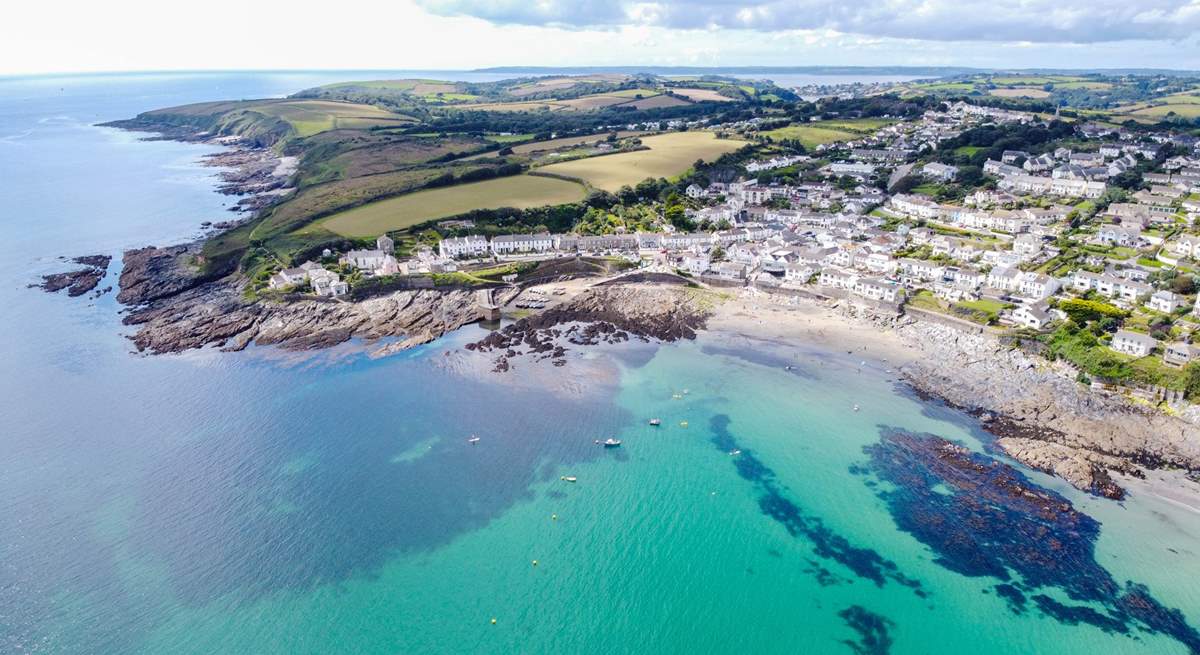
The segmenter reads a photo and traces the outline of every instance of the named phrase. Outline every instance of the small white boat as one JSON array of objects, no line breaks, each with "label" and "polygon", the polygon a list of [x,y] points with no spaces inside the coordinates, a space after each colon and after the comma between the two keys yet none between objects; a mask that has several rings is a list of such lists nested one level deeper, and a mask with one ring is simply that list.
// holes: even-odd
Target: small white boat
[{"label": "small white boat", "polygon": [[739,449],[735,449],[729,452],[730,456],[735,456],[740,455],[742,451]]},{"label": "small white boat", "polygon": [[578,480],[575,476],[562,476],[560,479],[567,482],[574,483]]},{"label": "small white boat", "polygon": [[649,425],[654,426],[660,426],[661,424],[661,420],[657,418],[653,418],[649,420]]},{"label": "small white boat", "polygon": [[607,438],[603,443],[604,447],[608,448],[617,447],[621,446],[621,441],[611,438]]},{"label": "small white boat", "polygon": [[472,444],[473,445],[479,442],[480,438],[474,435],[473,435],[468,439],[468,443]]},{"label": "small white boat", "polygon": [[858,412],[860,409],[858,405],[856,403],[853,407],[853,411]]}]

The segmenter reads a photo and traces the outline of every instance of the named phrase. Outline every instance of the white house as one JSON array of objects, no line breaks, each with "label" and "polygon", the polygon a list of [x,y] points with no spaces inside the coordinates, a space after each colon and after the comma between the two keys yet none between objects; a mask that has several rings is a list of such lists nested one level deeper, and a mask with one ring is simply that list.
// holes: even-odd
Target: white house
[{"label": "white house", "polygon": [[1200,346],[1189,344],[1182,342],[1176,342],[1165,346],[1163,356],[1163,361],[1169,365],[1181,367],[1200,357]]},{"label": "white house", "polygon": [[1150,309],[1168,314],[1172,313],[1183,304],[1183,297],[1178,294],[1164,290],[1160,290],[1151,295],[1146,305]]},{"label": "white house", "polygon": [[362,270],[373,271],[377,269],[382,268],[387,264],[389,259],[394,259],[391,255],[382,250],[350,250],[341,257],[341,262]]},{"label": "white house", "polygon": [[1120,330],[1112,337],[1111,348],[1122,353],[1139,357],[1143,357],[1150,354],[1156,345],[1156,341],[1148,335],[1132,332],[1125,330]]},{"label": "white house", "polygon": [[1012,312],[1012,317],[1013,321],[1018,324],[1035,330],[1039,330],[1043,328],[1051,322],[1053,318],[1044,302],[1022,305]]},{"label": "white house", "polygon": [[683,257],[681,267],[685,271],[693,275],[700,275],[706,272],[710,266],[710,257],[706,254],[688,254]]},{"label": "white house", "polygon": [[946,182],[952,181],[956,178],[959,171],[955,166],[947,165],[935,162],[932,162],[925,165],[922,169],[922,174],[927,177]]},{"label": "white house", "polygon": [[1021,234],[1014,239],[1013,244],[1013,252],[1023,257],[1033,257],[1040,253],[1043,247],[1043,243],[1041,237],[1029,234]]},{"label": "white house", "polygon": [[322,269],[318,272],[314,271],[310,276],[311,285],[314,293],[319,296],[334,297],[340,296],[346,294],[349,289],[348,284],[344,281],[334,272]]},{"label": "white house", "polygon": [[836,267],[828,267],[821,270],[818,283],[822,286],[831,287],[841,289],[852,289],[858,277],[855,273]]},{"label": "white house", "polygon": [[477,257],[485,255],[489,252],[490,246],[486,238],[478,235],[443,239],[439,244],[439,253],[443,258]]},{"label": "white house", "polygon": [[861,296],[874,300],[880,300],[894,302],[897,300],[898,286],[894,283],[879,279],[873,278],[859,278],[854,283],[852,289],[855,294]]},{"label": "white house", "polygon": [[1033,272],[1026,272],[1020,279],[1017,291],[1023,296],[1040,300],[1048,297],[1054,294],[1061,286],[1057,279],[1047,275]]},{"label": "white house", "polygon": [[491,244],[493,253],[498,256],[505,255],[539,253],[549,252],[554,249],[554,239],[548,232],[539,234],[522,234],[500,235],[493,238]]}]

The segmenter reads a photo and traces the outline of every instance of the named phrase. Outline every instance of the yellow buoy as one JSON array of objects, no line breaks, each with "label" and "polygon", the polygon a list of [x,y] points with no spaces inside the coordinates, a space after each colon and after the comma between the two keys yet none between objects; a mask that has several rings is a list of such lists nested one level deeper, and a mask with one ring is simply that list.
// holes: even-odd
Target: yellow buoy
[{"label": "yellow buoy", "polygon": [[491,624],[494,625],[497,623],[497,619],[496,618],[492,618],[491,620]]}]

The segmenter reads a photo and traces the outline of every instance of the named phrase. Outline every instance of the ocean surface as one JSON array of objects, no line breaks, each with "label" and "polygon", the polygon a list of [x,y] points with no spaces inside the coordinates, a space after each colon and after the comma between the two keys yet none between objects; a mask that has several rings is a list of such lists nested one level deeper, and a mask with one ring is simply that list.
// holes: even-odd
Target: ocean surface
[{"label": "ocean surface", "polygon": [[[203,220],[222,220],[232,199],[213,193],[213,171],[194,164],[209,147],[139,140],[136,135],[91,126],[160,106],[221,98],[280,95],[346,74],[192,74],[0,79],[0,218],[5,226],[0,279],[0,653],[206,653],[974,653],[1188,653],[1200,646],[1200,515],[1137,491],[1123,503],[1088,497],[1054,479],[988,456],[986,437],[971,418],[915,397],[895,382],[885,363],[796,343],[788,348],[707,334],[696,342],[596,352],[615,366],[616,377],[585,382],[582,394],[516,387],[500,376],[470,380],[436,365],[443,353],[483,334],[475,325],[421,349],[377,361],[349,352],[294,356],[263,348],[237,354],[202,352],[153,358],[134,355],[113,296],[73,298],[25,288],[42,274],[71,267],[58,259],[188,239]],[[975,473],[947,471],[931,435],[966,446]],[[601,449],[593,443],[612,435],[624,440],[620,449]],[[1043,495],[1004,494],[1014,482]],[[116,284],[117,260],[101,287]]]}]

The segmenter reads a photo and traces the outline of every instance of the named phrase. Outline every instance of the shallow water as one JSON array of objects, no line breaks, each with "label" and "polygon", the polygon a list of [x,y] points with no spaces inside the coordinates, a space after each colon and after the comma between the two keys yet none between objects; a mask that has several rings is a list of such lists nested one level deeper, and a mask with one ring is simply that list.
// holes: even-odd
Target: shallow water
[{"label": "shallow water", "polygon": [[[982,453],[982,435],[970,418],[910,396],[875,363],[859,371],[859,358],[801,345],[785,351],[713,335],[610,360],[621,370],[617,387],[594,386],[583,396],[548,394],[459,377],[435,365],[443,352],[483,333],[474,326],[416,351],[378,361],[351,354],[300,359],[267,350],[149,358],[132,355],[113,297],[68,299],[23,288],[40,273],[64,268],[55,258],[186,239],[202,220],[222,220],[227,199],[212,192],[212,171],[193,164],[208,147],[149,141],[89,125],[158,106],[223,97],[274,95],[326,81],[313,76],[203,75],[65,78],[0,81],[0,198],[7,237],[2,273],[0,436],[0,651],[58,653],[735,652],[928,653],[1186,653],[1181,641],[1158,630],[1109,631],[1028,608],[1019,615],[997,591],[998,578],[957,573],[934,547],[899,527],[912,516],[889,504],[887,493],[906,493],[867,454],[890,428],[954,439]],[[1085,496],[1047,476],[1023,470],[1031,482],[1059,494],[1100,525],[1087,555],[1118,584],[1143,583],[1157,602],[1200,626],[1200,516],[1137,493],[1121,504]],[[1065,604],[1109,612],[1102,603],[1072,601],[1063,586],[1033,590]],[[609,435],[623,439],[617,450],[593,444]]]}]

